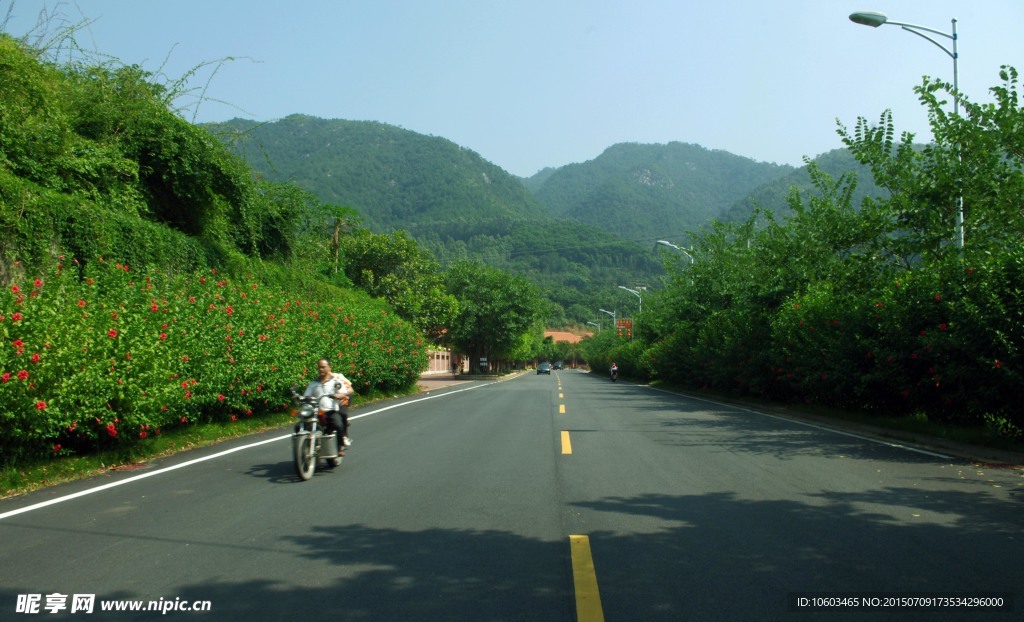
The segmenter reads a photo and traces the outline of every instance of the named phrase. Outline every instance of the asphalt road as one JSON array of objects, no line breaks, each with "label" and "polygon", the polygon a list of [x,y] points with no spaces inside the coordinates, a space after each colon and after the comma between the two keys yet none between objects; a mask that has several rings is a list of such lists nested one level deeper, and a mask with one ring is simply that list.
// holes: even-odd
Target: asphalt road
[{"label": "asphalt road", "polygon": [[[1024,609],[1024,481],[1020,472],[892,445],[759,413],[566,370],[496,382],[470,382],[353,411],[353,446],[340,469],[320,471],[307,483],[295,477],[285,429],[161,460],[146,467],[0,501],[0,619],[360,620],[1001,620],[1021,620]],[[994,594],[1012,601],[1012,612],[961,606],[922,611],[894,599],[927,594],[967,597]],[[811,594],[847,598],[844,606],[824,611],[792,610],[793,602]],[[100,612],[100,602],[155,601],[165,612]],[[93,614],[70,611],[76,594],[95,595]],[[45,607],[51,595],[64,595],[67,609],[53,615]],[[868,595],[890,607],[864,611]],[[36,594],[39,614],[28,614]],[[192,604],[210,611],[183,611]]]}]

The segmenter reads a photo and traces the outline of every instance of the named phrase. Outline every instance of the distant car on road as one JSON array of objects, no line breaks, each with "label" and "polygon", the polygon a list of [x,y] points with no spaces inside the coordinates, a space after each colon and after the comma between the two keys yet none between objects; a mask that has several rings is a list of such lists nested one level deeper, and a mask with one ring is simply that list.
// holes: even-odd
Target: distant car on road
[{"label": "distant car on road", "polygon": [[537,374],[546,374],[550,375],[551,371],[551,364],[546,362],[539,364],[537,370]]},{"label": "distant car on road", "polygon": [[562,361],[558,361],[553,364],[553,369],[557,370],[561,370],[564,369],[564,365]]}]

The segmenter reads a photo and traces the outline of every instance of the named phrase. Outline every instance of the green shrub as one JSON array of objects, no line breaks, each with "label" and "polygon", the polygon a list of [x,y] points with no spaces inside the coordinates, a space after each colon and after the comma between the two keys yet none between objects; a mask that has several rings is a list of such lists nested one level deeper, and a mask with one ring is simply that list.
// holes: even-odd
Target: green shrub
[{"label": "green shrub", "polygon": [[293,383],[304,385],[316,373],[315,360],[326,355],[351,381],[360,395],[401,390],[415,383],[426,362],[424,342],[418,332],[379,302],[353,296],[307,301],[287,291],[266,286],[254,278],[232,279],[214,272],[167,275],[161,268],[138,269],[125,264],[97,259],[77,271],[77,260],[66,260],[47,273],[8,287],[0,296],[0,448],[6,463],[52,453],[84,452],[126,444],[171,427],[254,416],[279,409],[287,403],[284,389]]}]

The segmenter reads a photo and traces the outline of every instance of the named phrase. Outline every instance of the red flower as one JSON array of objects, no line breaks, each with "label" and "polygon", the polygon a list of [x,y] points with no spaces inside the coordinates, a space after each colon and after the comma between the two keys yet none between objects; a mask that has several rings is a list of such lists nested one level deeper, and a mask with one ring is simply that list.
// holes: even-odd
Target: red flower
[{"label": "red flower", "polygon": [[165,333],[160,333],[159,338],[162,342],[163,341],[167,339],[167,334]]},{"label": "red flower", "polygon": [[113,329],[110,329],[107,334],[111,339],[115,338],[119,335],[118,334],[117,330]]},{"label": "red flower", "polygon": [[159,310],[159,308],[157,304],[152,304],[150,308],[150,311],[155,312]]},{"label": "red flower", "polygon": [[940,323],[939,328],[939,329],[944,331],[947,330],[948,326],[946,323]]},{"label": "red flower", "polygon": [[79,307],[82,308],[86,307],[86,302],[84,299],[80,299],[77,304],[78,304]]},{"label": "red flower", "polygon": [[223,394],[219,394],[217,400],[223,402],[226,398]]},{"label": "red flower", "polygon": [[31,357],[31,362],[35,364],[39,363],[41,357],[38,353],[34,353]]},{"label": "red flower", "polygon": [[10,289],[11,292],[14,293],[18,293],[20,292],[20,288],[16,285],[12,285]]},{"label": "red flower", "polygon": [[21,381],[27,381],[29,377],[29,373],[25,370],[22,370],[17,373],[17,378]]},{"label": "red flower", "polygon": [[12,321],[17,322],[22,320],[23,319],[23,315],[19,312],[14,312],[11,317]]},{"label": "red flower", "polygon": [[44,282],[40,279],[36,278],[34,281],[34,286],[37,288],[41,288]]},{"label": "red flower", "polygon": [[45,401],[39,400],[41,401],[37,401],[35,405],[36,409],[41,411],[46,409],[47,405]]},{"label": "red flower", "polygon": [[110,423],[106,425],[106,430],[109,436],[113,438],[117,436],[117,431],[116,427],[114,423]]},{"label": "red flower", "polygon": [[61,450],[61,445],[58,443],[53,446],[53,452],[55,453],[59,453]]},{"label": "red flower", "polygon": [[0,377],[0,382],[5,383],[9,381],[11,376],[12,375],[8,372],[4,372]]},{"label": "red flower", "polygon": [[147,437],[147,432],[144,430],[139,433],[139,438],[144,439]]},{"label": "red flower", "polygon": [[13,343],[12,341],[12,346],[17,349],[20,349],[24,347],[24,342],[20,339],[16,339]]},{"label": "red flower", "polygon": [[994,362],[994,367],[997,368],[1001,368],[1002,366],[1002,361],[1001,361],[997,359]]}]

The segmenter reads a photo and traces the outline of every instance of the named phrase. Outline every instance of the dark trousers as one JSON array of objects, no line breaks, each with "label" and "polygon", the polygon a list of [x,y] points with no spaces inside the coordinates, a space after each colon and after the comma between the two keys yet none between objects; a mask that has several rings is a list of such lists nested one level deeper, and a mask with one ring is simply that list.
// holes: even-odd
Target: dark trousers
[{"label": "dark trousers", "polygon": [[348,422],[348,409],[343,407],[339,410],[333,410],[325,412],[325,428],[328,434],[334,432],[337,434],[338,448],[343,450],[343,437],[347,436]]}]

